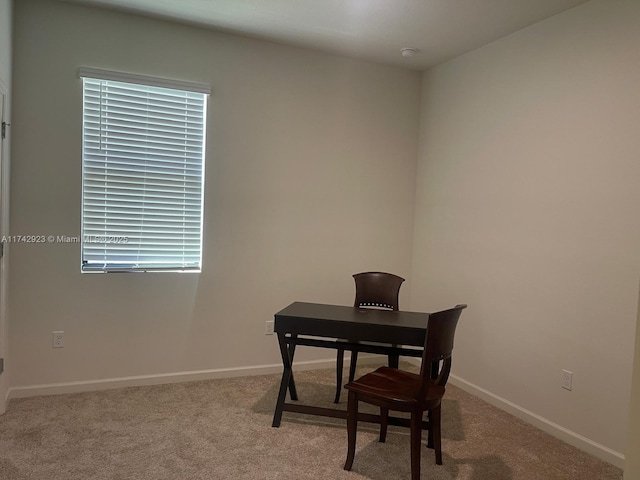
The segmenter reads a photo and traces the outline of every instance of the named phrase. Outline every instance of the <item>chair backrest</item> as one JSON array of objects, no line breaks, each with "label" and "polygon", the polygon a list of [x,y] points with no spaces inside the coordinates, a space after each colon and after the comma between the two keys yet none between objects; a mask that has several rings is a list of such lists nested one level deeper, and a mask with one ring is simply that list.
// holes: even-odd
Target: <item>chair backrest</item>
[{"label": "chair backrest", "polygon": [[[453,308],[430,314],[429,316],[420,373],[421,377],[421,385],[419,391],[420,398],[426,398],[427,392],[430,384],[435,383],[443,387],[446,383],[451,369],[451,357],[453,348],[455,331],[463,309],[467,308],[467,304],[459,304]],[[438,366],[437,371],[434,371],[434,365]]]},{"label": "chair backrest", "polygon": [[352,275],[355,281],[356,291],[354,307],[375,307],[384,308],[392,310],[399,310],[399,291],[404,278],[398,276],[390,273],[380,272],[364,272]]}]

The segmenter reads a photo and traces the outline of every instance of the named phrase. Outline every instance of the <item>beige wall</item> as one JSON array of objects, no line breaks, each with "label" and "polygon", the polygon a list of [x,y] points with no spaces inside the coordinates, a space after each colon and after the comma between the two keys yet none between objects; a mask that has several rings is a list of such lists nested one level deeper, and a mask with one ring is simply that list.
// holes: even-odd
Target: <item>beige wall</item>
[{"label": "beige wall", "polygon": [[[470,304],[458,331],[453,381],[583,448],[621,466],[625,449],[638,299],[640,244],[640,174],[638,122],[640,115],[640,3],[621,0],[596,0],[523,30],[429,71],[423,79],[421,133],[418,165],[413,277],[410,282],[413,309],[433,309],[463,302]],[[561,370],[573,371],[573,391],[561,389]]]},{"label": "beige wall", "polygon": [[[133,16],[56,2],[23,0],[16,4],[15,35],[14,167],[12,177],[12,231],[17,234],[78,235],[80,230],[81,162],[81,83],[76,74],[80,65],[212,84],[207,131],[203,272],[199,274],[80,274],[79,244],[15,245],[11,261],[11,305],[12,387],[146,375],[280,364],[275,336],[264,336],[264,322],[293,300],[350,304],[353,299],[352,273],[367,269],[390,270],[408,278],[411,264],[415,163],[417,152],[420,83],[419,73]],[[318,349],[299,349],[299,360],[333,358],[333,353]],[[51,349],[51,331],[65,330],[65,349]]]},{"label": "beige wall", "polygon": [[[10,121],[11,113],[12,38],[13,0],[0,0],[0,89],[5,95],[5,121]],[[0,358],[4,358],[4,373],[0,375],[0,414],[5,412],[6,400],[9,388],[9,371],[10,365],[9,361],[8,318],[6,306],[6,281],[0,283],[0,298],[2,302],[0,306]],[[0,194],[0,210],[6,214],[0,216],[0,234],[8,234],[8,215],[7,204],[8,194],[9,138],[3,142],[2,160],[4,165],[0,177],[0,184],[2,188]],[[7,273],[6,256],[0,262],[0,269]],[[2,274],[2,279],[6,280],[6,275]],[[10,247],[6,247],[7,256]]]},{"label": "beige wall", "polygon": [[12,36],[12,21],[13,13],[12,9],[13,5],[13,0],[0,0],[0,79],[5,85],[9,83],[11,79],[11,58]]},{"label": "beige wall", "polygon": [[631,399],[631,408],[629,418],[629,436],[626,450],[627,454],[625,459],[624,476],[624,480],[637,480],[640,476],[640,455],[637,454],[640,450],[640,301],[639,299],[638,318],[638,322],[636,330],[635,353],[635,357],[633,369],[633,375]]}]

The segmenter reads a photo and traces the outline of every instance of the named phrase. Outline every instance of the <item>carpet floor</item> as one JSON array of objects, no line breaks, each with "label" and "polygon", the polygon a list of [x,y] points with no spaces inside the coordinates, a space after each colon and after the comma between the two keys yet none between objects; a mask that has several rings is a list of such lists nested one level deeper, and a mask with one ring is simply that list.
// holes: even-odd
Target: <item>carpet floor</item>
[{"label": "carpet floor", "polygon": [[[118,389],[86,393],[11,399],[6,414],[0,417],[0,480],[292,480],[349,479],[390,480],[410,478],[408,430],[391,426],[386,443],[378,443],[375,425],[359,424],[356,458],[351,473],[343,470],[346,452],[346,430],[344,421],[285,412],[279,429],[271,426],[280,375],[258,376]],[[448,386],[443,405],[443,466],[435,465],[434,452],[422,445],[422,479],[438,480],[622,480],[621,470],[571,446],[455,387]],[[333,408],[334,370],[301,371],[295,374],[300,401]],[[343,400],[337,408],[346,408],[346,397],[343,393]]]}]

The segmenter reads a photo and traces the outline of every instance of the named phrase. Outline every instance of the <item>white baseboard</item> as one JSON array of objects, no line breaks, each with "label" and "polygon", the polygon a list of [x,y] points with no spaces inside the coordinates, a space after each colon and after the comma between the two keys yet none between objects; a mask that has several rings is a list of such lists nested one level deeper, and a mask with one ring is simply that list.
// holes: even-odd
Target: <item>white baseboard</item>
[{"label": "white baseboard", "polygon": [[9,391],[8,389],[5,393],[4,399],[0,397],[0,415],[3,415],[6,411],[7,406],[9,401]]},{"label": "white baseboard", "polygon": [[602,445],[530,411],[519,406],[486,390],[452,374],[448,380],[451,384],[471,394],[484,400],[488,403],[497,407],[546,432],[592,455],[616,466],[624,469],[625,455]]},{"label": "white baseboard", "polygon": [[[236,377],[274,374],[282,372],[282,364],[270,364],[257,366],[177,372],[171,373],[135,376],[68,382],[10,387],[7,393],[7,401],[14,398],[22,398],[35,396],[64,394],[113,389],[127,387],[143,386]],[[335,358],[330,359],[294,362],[294,371],[300,371],[330,368],[335,368]],[[361,355],[358,360],[360,364],[366,364],[377,358],[373,356]],[[345,355],[345,367],[349,367],[350,357]]]},{"label": "white baseboard", "polygon": [[[623,469],[625,461],[625,455],[589,439],[526,409],[455,375],[451,374],[448,381],[453,385],[473,395],[502,410],[507,412],[555,437],[560,439],[594,456]],[[403,359],[420,367],[420,359],[410,358],[404,358]]]},{"label": "white baseboard", "polygon": [[[282,372],[282,364],[265,365],[234,368],[216,369],[177,372],[164,374],[144,375],[81,381],[10,387],[8,394],[8,399],[47,395],[52,395],[104,390],[127,387],[153,385],[225,378],[273,374]],[[294,363],[294,369],[299,371],[335,367],[335,359],[314,361],[298,362]]]}]

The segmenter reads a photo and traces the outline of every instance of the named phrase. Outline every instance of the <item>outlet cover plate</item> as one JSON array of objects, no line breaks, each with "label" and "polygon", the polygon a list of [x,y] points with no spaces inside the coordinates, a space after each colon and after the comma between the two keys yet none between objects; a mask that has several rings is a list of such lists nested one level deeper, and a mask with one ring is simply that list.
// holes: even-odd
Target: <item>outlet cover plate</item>
[{"label": "outlet cover plate", "polygon": [[53,331],[52,336],[53,348],[63,348],[64,346],[64,331]]}]

